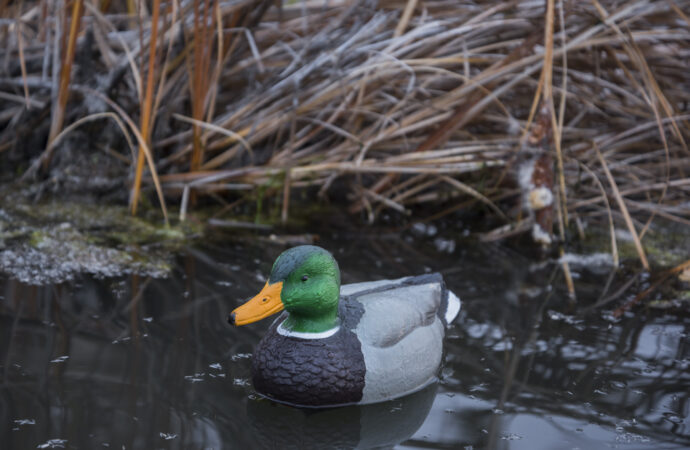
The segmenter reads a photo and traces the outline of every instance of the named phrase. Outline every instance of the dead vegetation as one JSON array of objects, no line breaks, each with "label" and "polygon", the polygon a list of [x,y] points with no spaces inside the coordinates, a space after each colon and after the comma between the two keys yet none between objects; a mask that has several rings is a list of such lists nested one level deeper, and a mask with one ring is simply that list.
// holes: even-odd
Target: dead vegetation
[{"label": "dead vegetation", "polygon": [[[284,221],[289,215],[291,192],[309,187],[322,196],[346,189],[351,213],[363,212],[372,222],[383,209],[408,214],[420,205],[438,205],[433,218],[478,204],[509,225],[486,235],[489,240],[531,228],[534,220],[562,237],[567,228],[582,230],[589,219],[626,227],[638,244],[656,216],[690,225],[690,153],[687,144],[690,128],[690,2],[681,0],[469,2],[365,1],[302,1],[283,4],[258,0],[195,0],[153,1],[40,0],[0,4],[0,128],[0,160],[26,180],[45,180],[58,154],[75,143],[68,138],[78,133],[81,155],[105,154],[109,165],[122,167],[133,213],[138,207],[141,189],[156,190],[161,207],[176,203],[183,219],[201,196],[220,203],[227,218],[258,189],[280,207]],[[519,173],[538,160],[546,183],[520,183]],[[549,138],[535,146],[529,140],[537,135]],[[530,211],[531,200],[540,200],[540,208]],[[639,246],[640,260],[647,266],[643,248]]]}]

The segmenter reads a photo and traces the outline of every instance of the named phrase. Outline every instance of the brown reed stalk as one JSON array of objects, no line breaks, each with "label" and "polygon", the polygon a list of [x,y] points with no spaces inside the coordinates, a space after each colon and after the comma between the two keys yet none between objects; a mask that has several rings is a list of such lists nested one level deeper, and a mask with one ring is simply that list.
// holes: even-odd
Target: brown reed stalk
[{"label": "brown reed stalk", "polygon": [[399,22],[396,28],[394,33],[394,37],[398,37],[403,34],[407,27],[417,4],[417,0],[407,0],[407,2],[404,9]]},{"label": "brown reed stalk", "polygon": [[[152,114],[153,100],[157,55],[158,26],[160,7],[160,0],[154,0],[151,21],[151,33],[149,43],[149,50],[148,69],[143,103],[141,106],[141,115],[140,126],[141,134],[150,149],[150,136],[156,114]],[[135,172],[135,177],[130,202],[131,211],[134,216],[136,214],[140,193],[144,164],[146,159],[143,151],[140,147],[138,154]]]},{"label": "brown reed stalk", "polygon": [[7,17],[7,15],[5,13],[10,2],[10,0],[0,0],[0,17]]},{"label": "brown reed stalk", "polygon": [[24,82],[23,84],[24,96],[26,103],[27,110],[31,107],[31,104],[29,96],[29,91],[27,81],[27,73],[25,57],[24,52],[24,45],[21,27],[21,23],[19,20],[16,27],[16,32],[17,42],[19,53],[21,73],[22,78]]},{"label": "brown reed stalk", "polygon": [[[210,68],[211,55],[213,44],[212,35],[214,30],[215,16],[211,13],[215,8],[210,0],[194,0],[193,6],[194,12],[193,39],[194,39],[193,50],[190,66],[190,91],[192,110],[192,119],[199,121],[204,120],[210,85],[210,79],[211,75]],[[193,147],[190,164],[190,171],[198,171],[203,163],[204,146],[201,128],[195,123],[192,127],[192,141]],[[211,16],[211,24],[209,24],[209,16]]]},{"label": "brown reed stalk", "polygon": [[[85,89],[86,93],[99,98],[109,105],[130,128],[136,139],[139,145],[139,152],[143,151],[151,170],[151,176],[157,193],[164,219],[165,225],[169,225],[167,209],[164,198],[163,191],[154,162],[152,153],[142,134],[128,114],[116,103],[106,96],[98,92],[89,89]],[[122,128],[123,134],[127,136],[126,131]],[[126,137],[128,144],[130,139]]]},{"label": "brown reed stalk", "polygon": [[642,244],[634,225],[627,207],[616,182],[608,166],[597,145],[594,143],[594,148],[607,178],[612,189],[613,195],[617,202],[625,220],[625,222],[632,237],[639,258],[645,270],[649,271],[650,267]]},{"label": "brown reed stalk", "polygon": [[[73,0],[72,5],[72,11],[66,51],[64,53],[61,62],[61,68],[59,78],[59,84],[57,102],[53,107],[53,111],[48,139],[48,148],[54,138],[59,134],[63,126],[65,110],[69,94],[69,87],[73,63],[76,50],[76,42],[83,12],[83,0]],[[43,161],[43,168],[47,169],[50,163],[51,156],[49,152]],[[65,4],[65,8],[69,7]]]}]

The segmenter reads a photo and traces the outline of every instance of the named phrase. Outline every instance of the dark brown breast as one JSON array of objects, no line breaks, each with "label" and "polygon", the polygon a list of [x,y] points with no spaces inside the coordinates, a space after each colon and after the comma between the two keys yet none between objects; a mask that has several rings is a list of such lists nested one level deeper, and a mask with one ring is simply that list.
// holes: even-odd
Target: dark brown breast
[{"label": "dark brown breast", "polygon": [[252,369],[254,387],[260,393],[276,400],[297,405],[314,406],[323,406],[355,403],[361,401],[364,384],[365,369],[360,343],[352,331],[342,328],[334,335],[324,339],[304,339],[284,336],[269,332],[259,344],[255,352]]}]

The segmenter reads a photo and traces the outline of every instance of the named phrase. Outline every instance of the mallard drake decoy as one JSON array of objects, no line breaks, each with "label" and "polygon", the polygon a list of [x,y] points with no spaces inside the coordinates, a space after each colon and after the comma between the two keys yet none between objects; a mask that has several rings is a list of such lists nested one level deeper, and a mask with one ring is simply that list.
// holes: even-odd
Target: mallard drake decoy
[{"label": "mallard drake decoy", "polygon": [[317,246],[303,245],[286,250],[275,261],[269,278],[260,293],[230,313],[227,320],[234,325],[246,325],[286,309],[273,323],[254,351],[252,365],[252,376],[255,389],[264,396],[279,402],[308,407],[327,407],[381,402],[412,393],[435,381],[441,364],[444,330],[456,317],[460,309],[460,299],[446,288],[441,275],[437,273],[398,279],[359,283],[340,286],[340,274],[337,262],[329,252]]}]

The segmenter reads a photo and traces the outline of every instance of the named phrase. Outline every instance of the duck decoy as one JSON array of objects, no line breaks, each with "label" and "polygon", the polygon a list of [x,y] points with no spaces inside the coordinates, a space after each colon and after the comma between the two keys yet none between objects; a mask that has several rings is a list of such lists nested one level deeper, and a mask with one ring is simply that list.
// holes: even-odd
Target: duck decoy
[{"label": "duck decoy", "polygon": [[436,381],[442,361],[444,331],[458,315],[461,305],[459,298],[447,289],[441,275],[437,273],[402,278],[340,285],[340,271],[335,258],[325,249],[311,245],[303,245],[286,250],[276,259],[267,282],[259,294],[232,311],[227,318],[230,324],[239,326],[255,322],[282,311],[254,350],[252,361],[252,378],[254,387],[259,394],[275,401],[302,407],[329,407],[382,402],[413,393]]}]

